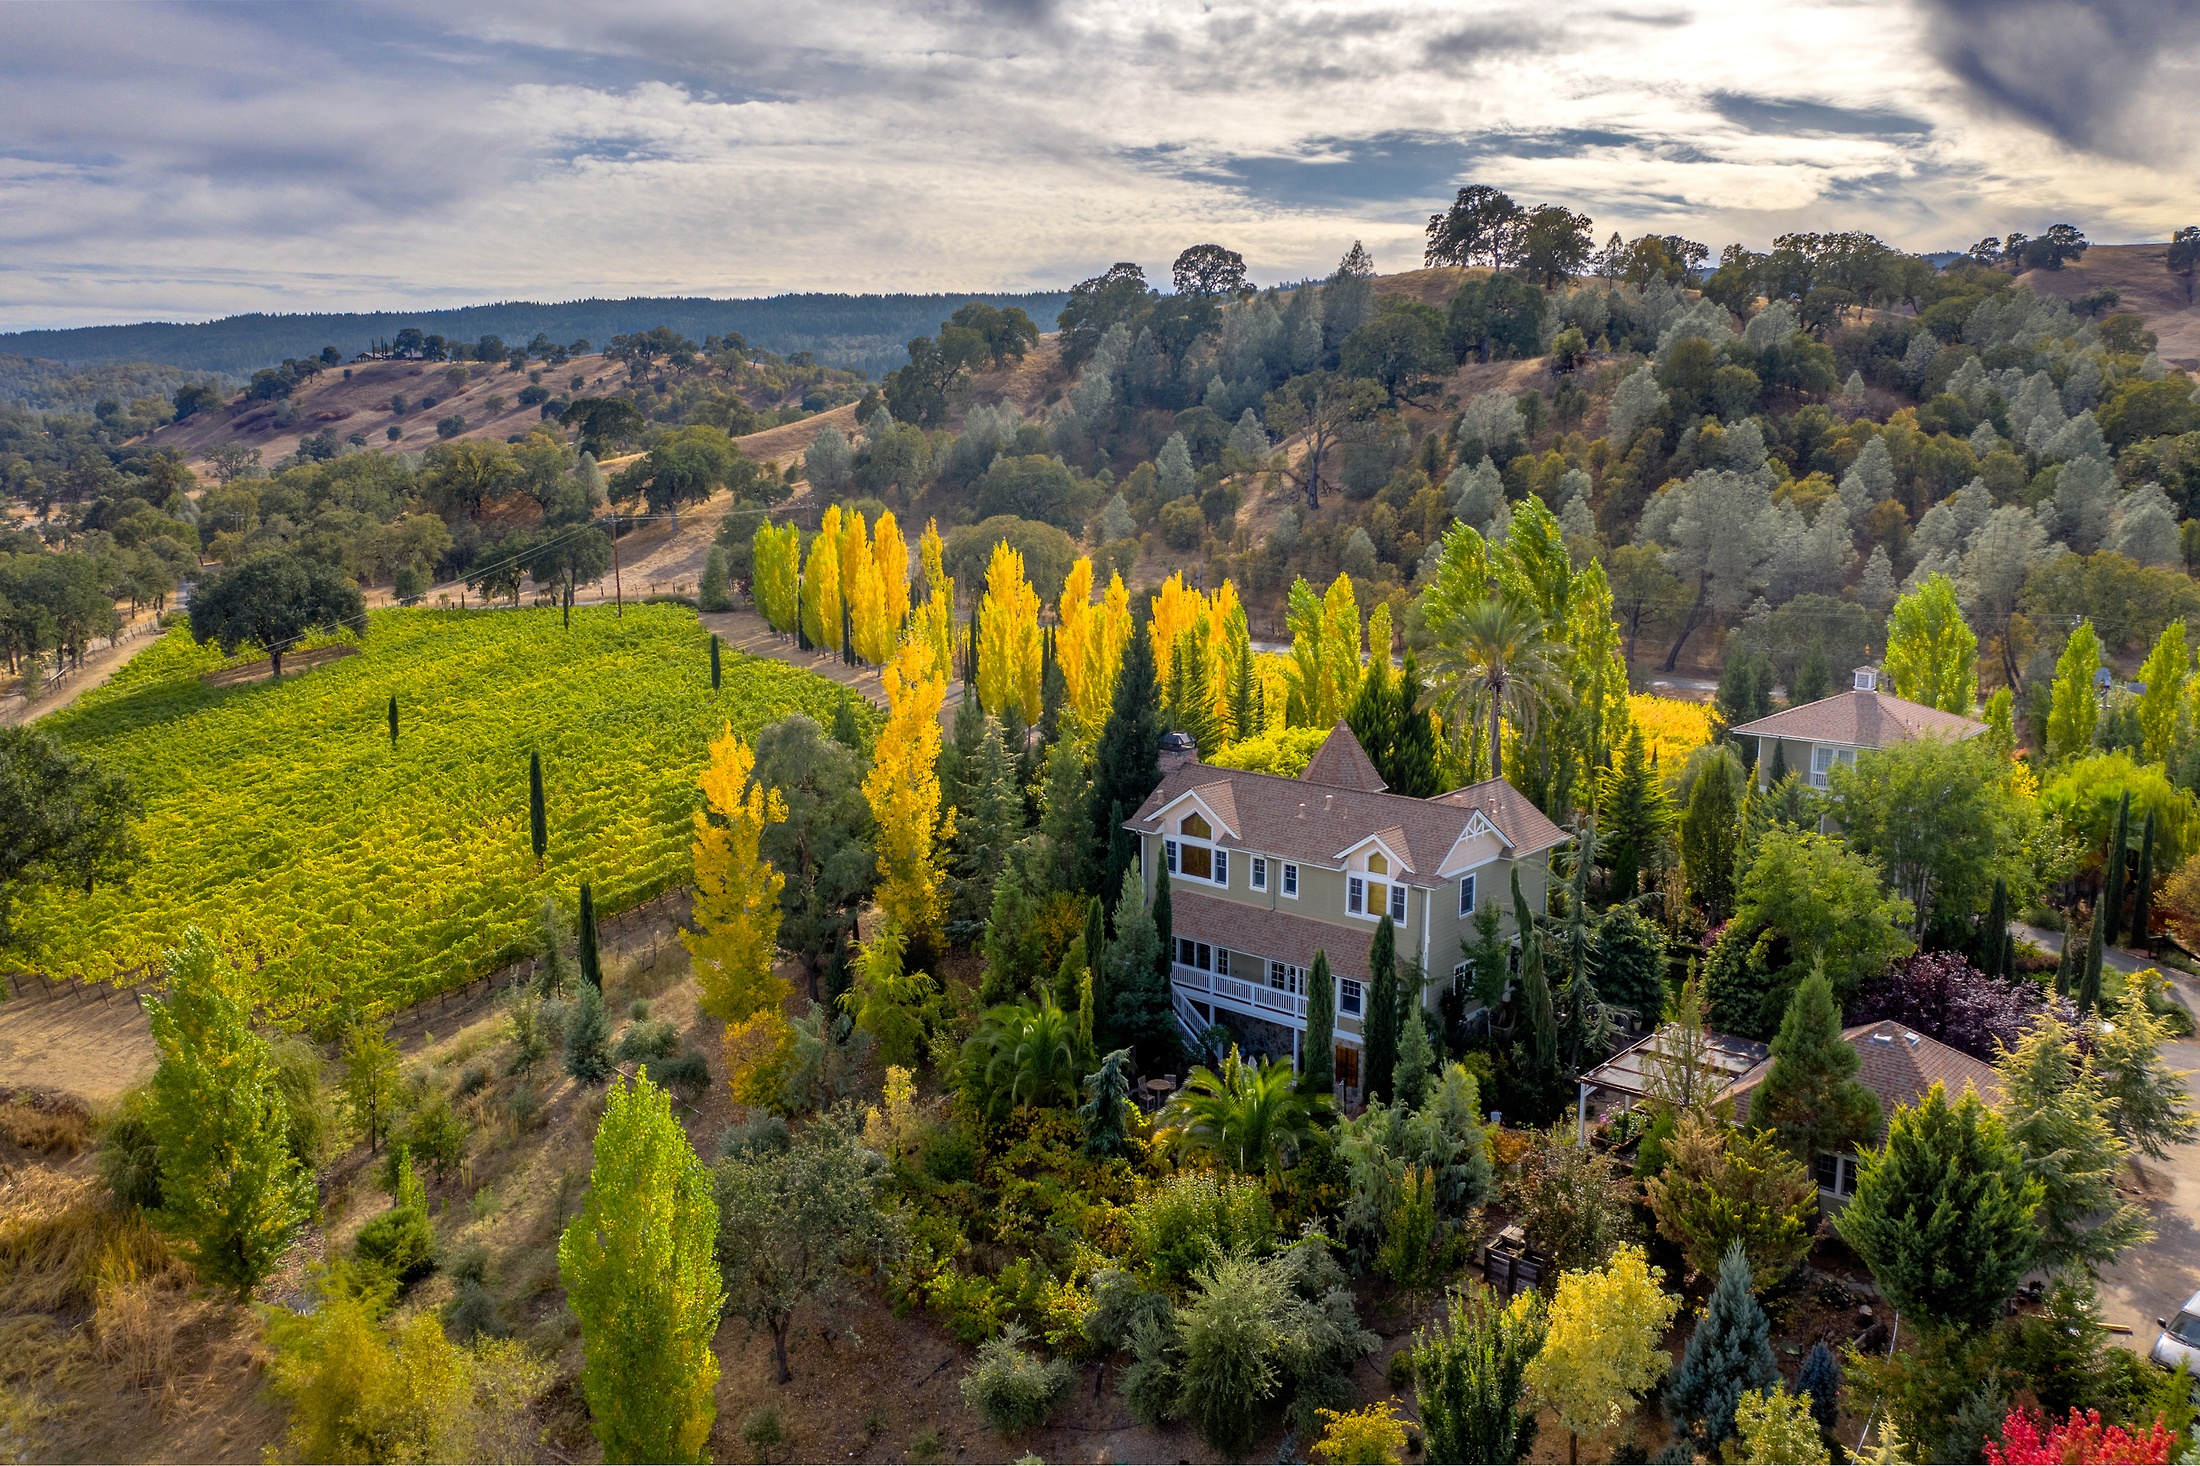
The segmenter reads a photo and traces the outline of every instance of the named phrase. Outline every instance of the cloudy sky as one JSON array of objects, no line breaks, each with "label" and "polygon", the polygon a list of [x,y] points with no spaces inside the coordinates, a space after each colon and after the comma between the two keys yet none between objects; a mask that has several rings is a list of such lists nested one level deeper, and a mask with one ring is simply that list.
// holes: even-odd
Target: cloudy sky
[{"label": "cloudy sky", "polygon": [[1357,236],[1386,271],[1417,264],[1425,216],[1467,180],[1589,212],[1597,227],[1763,245],[1786,228],[1868,228],[1909,249],[1964,248],[1981,235],[2072,221],[2102,242],[2155,239],[2200,216],[2200,0],[1251,0],[903,0],[882,4],[678,0],[176,5],[18,3],[0,6],[0,329],[232,313],[631,294],[1058,287],[1127,258],[1162,276],[1179,247],[1211,238],[1241,250],[1262,283],[1326,271]]}]

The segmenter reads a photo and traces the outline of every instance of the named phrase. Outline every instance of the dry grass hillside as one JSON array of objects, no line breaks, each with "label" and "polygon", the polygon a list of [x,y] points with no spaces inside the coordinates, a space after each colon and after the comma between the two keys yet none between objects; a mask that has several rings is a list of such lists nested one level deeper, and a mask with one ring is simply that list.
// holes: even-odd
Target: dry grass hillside
[{"label": "dry grass hillside", "polygon": [[2170,273],[2166,266],[2167,243],[2090,246],[2080,260],[2058,271],[2034,270],[2019,278],[2038,292],[2073,300],[2108,285],[2120,292],[2119,309],[2137,312],[2159,339],[2159,353],[2166,363],[2200,370],[2200,306],[2188,298],[2186,281]]},{"label": "dry grass hillside", "polygon": [[[372,448],[419,451],[439,441],[436,423],[453,413],[465,417],[467,428],[459,437],[502,439],[540,425],[540,409],[518,404],[519,392],[529,384],[528,375],[490,364],[465,363],[465,380],[453,379],[453,364],[378,360],[329,369],[293,394],[297,415],[289,427],[277,426],[278,402],[240,402],[158,429],[149,440],[153,446],[173,448],[203,472],[208,454],[223,443],[238,442],[260,450],[263,464],[270,467],[295,451],[302,436],[332,428],[341,437],[362,433]],[[581,391],[608,385],[626,369],[597,355],[575,358],[560,368],[541,368],[543,385],[559,396],[571,395],[575,378],[584,382]],[[391,411],[392,399],[401,394],[408,399],[408,411],[402,416]],[[425,396],[437,399],[432,409],[418,405]],[[393,425],[402,435],[392,442],[386,434]],[[492,411],[491,397],[502,399]]]}]

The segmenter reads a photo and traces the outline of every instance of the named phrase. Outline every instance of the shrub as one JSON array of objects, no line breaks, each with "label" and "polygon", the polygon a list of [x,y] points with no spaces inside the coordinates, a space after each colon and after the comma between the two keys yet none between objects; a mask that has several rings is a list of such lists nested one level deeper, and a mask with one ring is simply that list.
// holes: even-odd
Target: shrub
[{"label": "shrub", "polygon": [[403,1288],[432,1270],[434,1263],[434,1240],[428,1217],[425,1190],[413,1168],[409,1154],[402,1145],[392,1152],[397,1167],[395,1203],[385,1212],[366,1223],[355,1240],[353,1251],[364,1281],[369,1287],[386,1282]]},{"label": "shrub", "polygon": [[657,1081],[692,1097],[707,1089],[710,1083],[710,1074],[707,1059],[701,1052],[691,1049],[676,1056],[651,1065],[651,1075]]},{"label": "shrub", "polygon": [[783,1152],[791,1146],[791,1131],[785,1118],[768,1112],[756,1112],[726,1128],[720,1135],[718,1149],[719,1159],[739,1159],[767,1153]]},{"label": "shrub", "polygon": [[1197,502],[1191,499],[1182,499],[1163,505],[1159,514],[1159,524],[1164,542],[1171,549],[1187,552],[1198,550],[1205,519]]},{"label": "shrub", "polygon": [[1318,1412],[1325,1425],[1321,1436],[1309,1453],[1315,1460],[1332,1463],[1364,1463],[1368,1466],[1385,1466],[1402,1461],[1408,1445],[1404,1422],[1396,1414],[1396,1400],[1388,1400],[1347,1413],[1324,1409]]},{"label": "shrub", "polygon": [[1198,1275],[1198,1289],[1178,1315],[1179,1371],[1178,1411],[1190,1419],[1204,1441],[1219,1454],[1239,1458],[1250,1446],[1259,1410],[1280,1383],[1272,1351],[1285,1308],[1277,1277],[1246,1254],[1233,1253],[1207,1264]]},{"label": "shrub", "polygon": [[1159,1279],[1181,1285],[1200,1265],[1221,1254],[1264,1250],[1273,1240],[1276,1225],[1273,1208],[1257,1179],[1188,1171],[1168,1177],[1131,1208],[1130,1228],[1134,1253]]},{"label": "shrub", "polygon": [[445,1180],[463,1164],[468,1136],[467,1126],[451,1106],[447,1096],[438,1095],[415,1113],[406,1128],[403,1143],[414,1156],[427,1163],[439,1182]]},{"label": "shrub", "polygon": [[2120,1466],[2157,1466],[2168,1461],[2173,1440],[2158,1420],[2146,1432],[2134,1435],[2117,1426],[2104,1426],[2099,1412],[2072,1410],[2067,1420],[2055,1424],[2020,1407],[2009,1414],[2002,1427],[2000,1443],[1986,1442],[1985,1457],[1992,1466],[2017,1466],[2074,1461]]},{"label": "shrub", "polygon": [[468,1345],[481,1337],[501,1337],[505,1333],[494,1298],[478,1278],[466,1278],[459,1281],[456,1294],[444,1311],[444,1323],[447,1332],[454,1341]]},{"label": "shrub", "polygon": [[673,1024],[664,1020],[645,1019],[629,1025],[621,1035],[614,1052],[615,1060],[622,1064],[668,1058],[678,1049],[679,1035]]},{"label": "shrub", "polygon": [[982,1344],[960,1387],[965,1400],[996,1433],[1011,1434],[1035,1429],[1046,1422],[1074,1385],[1074,1366],[1064,1359],[1042,1360],[1022,1347],[1027,1336],[1022,1327],[1011,1322],[998,1336]]},{"label": "shrub", "polygon": [[466,419],[460,414],[454,413],[441,418],[436,422],[435,427],[439,438],[446,439],[454,438],[464,432],[467,426]]},{"label": "shrub", "polygon": [[147,1099],[142,1089],[126,1094],[102,1134],[98,1160],[101,1177],[121,1206],[150,1210],[159,1207],[161,1199],[158,1146],[146,1111]]}]

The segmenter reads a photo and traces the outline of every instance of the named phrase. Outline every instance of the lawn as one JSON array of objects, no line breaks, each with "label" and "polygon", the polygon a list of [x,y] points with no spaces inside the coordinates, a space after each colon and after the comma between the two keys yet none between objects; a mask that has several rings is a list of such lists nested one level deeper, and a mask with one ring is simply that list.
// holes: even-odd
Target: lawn
[{"label": "lawn", "polygon": [[[795,709],[828,720],[841,692],[834,683],[780,663],[725,654],[722,691],[710,689],[708,635],[684,607],[577,608],[568,631],[555,611],[376,611],[358,654],[285,679],[216,689],[200,680],[224,659],[178,630],[45,726],[56,736],[126,771],[146,808],[140,831],[147,858],[127,888],[45,894],[24,913],[37,945],[30,966],[53,976],[131,982],[192,924],[215,933],[260,977],[276,1009],[301,1014],[334,1002],[404,1004],[523,956],[533,916],[546,894],[574,907],[580,882],[593,881],[599,911],[619,910],[687,881],[695,782],[709,739],[725,721],[744,734]],[[542,754],[549,849],[539,868],[529,846],[528,753]],[[400,737],[393,747],[385,712],[392,693],[400,704]]]}]

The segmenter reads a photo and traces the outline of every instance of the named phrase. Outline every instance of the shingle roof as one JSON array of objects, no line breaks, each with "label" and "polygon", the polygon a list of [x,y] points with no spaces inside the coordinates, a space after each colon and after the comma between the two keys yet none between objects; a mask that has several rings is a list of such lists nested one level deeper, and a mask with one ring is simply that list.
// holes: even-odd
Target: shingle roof
[{"label": "shingle roof", "polygon": [[1368,947],[1375,928],[1370,922],[1364,935],[1357,935],[1350,927],[1171,886],[1172,934],[1311,969],[1317,951],[1327,951],[1332,971],[1340,977],[1363,978],[1367,970]]},{"label": "shingle roof", "polygon": [[1486,781],[1429,800],[1308,783],[1301,780],[1190,762],[1170,771],[1124,827],[1143,833],[1158,832],[1157,813],[1189,791],[1208,804],[1229,828],[1215,831],[1218,844],[1334,869],[1342,866],[1339,853],[1380,832],[1405,864],[1404,875],[1425,886],[1436,882],[1437,871],[1477,812],[1487,819],[1512,848],[1515,858],[1563,844],[1567,835],[1502,779]]},{"label": "shingle roof", "polygon": [[1389,787],[1346,723],[1339,721],[1297,777],[1304,782],[1347,788],[1370,793],[1382,792]]},{"label": "shingle roof", "polygon": [[1985,731],[1985,725],[1965,717],[1908,701],[1883,692],[1851,690],[1778,712],[1737,727],[1732,732],[1875,749],[1927,735],[1967,739]]},{"label": "shingle roof", "polygon": [[[1918,1103],[1936,1082],[1942,1084],[1952,1102],[1969,1084],[1990,1104],[2000,1098],[1999,1079],[1991,1065],[1891,1019],[1845,1028],[1842,1037],[1858,1052],[1861,1062],[1857,1077],[1880,1099],[1884,1116],[1891,1117],[1896,1109]],[[1770,1058],[1743,1075],[1734,1085],[1737,1113],[1746,1114],[1749,1097],[1769,1072]]]}]

